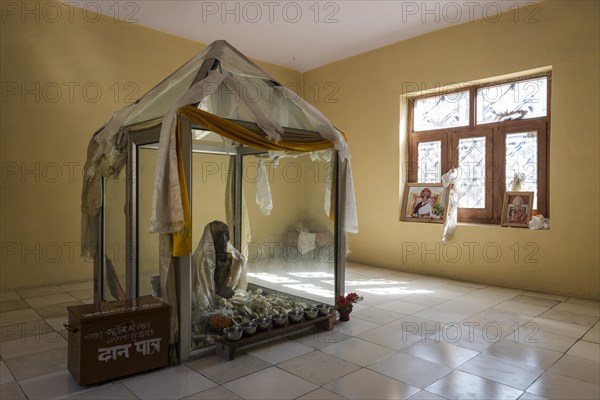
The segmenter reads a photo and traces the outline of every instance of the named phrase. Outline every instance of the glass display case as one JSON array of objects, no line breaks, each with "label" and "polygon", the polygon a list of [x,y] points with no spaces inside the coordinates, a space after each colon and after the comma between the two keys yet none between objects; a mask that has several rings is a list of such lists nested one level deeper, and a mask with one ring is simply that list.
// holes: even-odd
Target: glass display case
[{"label": "glass display case", "polygon": [[[213,345],[228,321],[218,317],[224,316],[239,323],[246,319],[254,319],[272,311],[251,304],[258,294],[263,298],[278,299],[268,308],[277,309],[282,305],[310,307],[319,304],[333,305],[336,296],[343,292],[343,267],[345,255],[336,221],[337,184],[336,152],[332,149],[309,152],[275,152],[252,148],[224,138],[214,132],[193,127],[182,139],[183,160],[190,200],[192,224],[192,254],[177,258],[177,306],[179,325],[178,333],[179,357],[185,359],[199,350]],[[103,235],[103,301],[151,294],[160,297],[160,236],[149,233],[152,199],[152,188],[160,132],[157,128],[130,133],[126,178],[117,179],[109,178],[104,180]],[[203,263],[196,257],[204,231],[214,221],[222,221],[229,229],[231,243],[245,259],[246,297],[220,301],[205,307],[195,306],[193,298],[196,290],[193,270]]]},{"label": "glass display case", "polygon": [[112,301],[151,295],[170,305],[170,360],[184,360],[210,346],[223,334],[223,327],[297,308],[311,308],[314,304],[333,305],[336,297],[344,293],[345,233],[357,233],[358,227],[349,152],[345,137],[316,108],[276,81],[227,42],[217,40],[134,103],[117,112],[90,140],[82,193],[82,255],[94,260],[95,302]]}]

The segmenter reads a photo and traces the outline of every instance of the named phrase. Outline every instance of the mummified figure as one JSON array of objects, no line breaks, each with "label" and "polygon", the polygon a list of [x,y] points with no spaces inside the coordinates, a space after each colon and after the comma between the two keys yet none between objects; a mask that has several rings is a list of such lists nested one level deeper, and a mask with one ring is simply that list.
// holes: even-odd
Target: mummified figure
[{"label": "mummified figure", "polygon": [[193,294],[192,299],[194,308],[198,310],[203,309],[213,308],[220,298],[230,298],[234,295],[236,290],[247,290],[246,260],[238,250],[234,248],[230,240],[230,233],[227,225],[220,221],[213,221],[206,226],[199,244],[193,255]]},{"label": "mummified figure", "polygon": [[233,288],[227,285],[231,279],[230,275],[232,260],[232,255],[227,250],[227,246],[230,241],[230,234],[228,226],[224,223],[219,221],[214,221],[209,224],[214,244],[215,250],[216,268],[215,266],[214,277],[215,291],[220,297],[231,298],[235,292]]}]

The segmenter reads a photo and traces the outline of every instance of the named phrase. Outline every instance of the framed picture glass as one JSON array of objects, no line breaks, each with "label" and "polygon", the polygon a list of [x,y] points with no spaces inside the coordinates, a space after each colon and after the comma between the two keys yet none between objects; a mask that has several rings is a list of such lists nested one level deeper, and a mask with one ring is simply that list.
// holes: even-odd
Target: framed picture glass
[{"label": "framed picture glass", "polygon": [[506,191],[504,197],[503,208],[501,220],[501,225],[503,226],[522,227],[527,228],[532,215],[532,208],[534,192],[524,192]]},{"label": "framed picture glass", "polygon": [[401,212],[401,221],[407,221],[444,223],[447,214],[449,195],[449,190],[440,183],[407,183],[405,186]]}]

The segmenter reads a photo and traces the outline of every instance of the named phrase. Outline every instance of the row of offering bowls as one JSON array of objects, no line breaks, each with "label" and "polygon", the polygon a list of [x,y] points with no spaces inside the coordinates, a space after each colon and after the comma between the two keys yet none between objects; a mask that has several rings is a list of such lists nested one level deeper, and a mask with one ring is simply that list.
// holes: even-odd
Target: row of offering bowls
[{"label": "row of offering bowls", "polygon": [[269,316],[245,322],[244,323],[229,327],[223,329],[224,334],[226,341],[239,341],[243,336],[253,336],[257,331],[267,331],[273,326],[278,327],[282,327],[289,321],[293,323],[300,323],[304,317],[307,321],[315,318],[319,315],[323,316],[330,314],[331,306],[324,304],[320,304],[307,309],[298,308],[288,312],[282,312],[278,315]]}]

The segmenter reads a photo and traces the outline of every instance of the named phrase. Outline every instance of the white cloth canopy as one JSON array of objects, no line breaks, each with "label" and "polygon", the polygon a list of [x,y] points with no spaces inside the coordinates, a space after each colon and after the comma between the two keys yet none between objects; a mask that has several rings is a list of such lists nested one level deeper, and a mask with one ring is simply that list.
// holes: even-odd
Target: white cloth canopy
[{"label": "white cloth canopy", "polygon": [[[331,142],[345,165],[345,205],[342,210],[345,232],[354,233],[358,232],[358,224],[348,146],[343,136],[327,119],[323,114],[295,93],[276,82],[273,78],[224,40],[214,42],[134,103],[115,113],[109,121],[92,138],[88,151],[82,197],[82,252],[84,256],[94,258],[97,235],[97,217],[101,203],[101,178],[118,174],[126,161],[127,128],[132,125],[153,121],[162,122],[156,168],[151,228],[151,232],[172,233],[182,229],[183,214],[177,165],[175,132],[177,124],[177,112],[182,107],[192,105],[222,118],[254,123],[264,132],[264,136],[274,142],[286,139],[286,128],[301,130]],[[301,134],[295,131],[293,140],[302,140]]]}]

